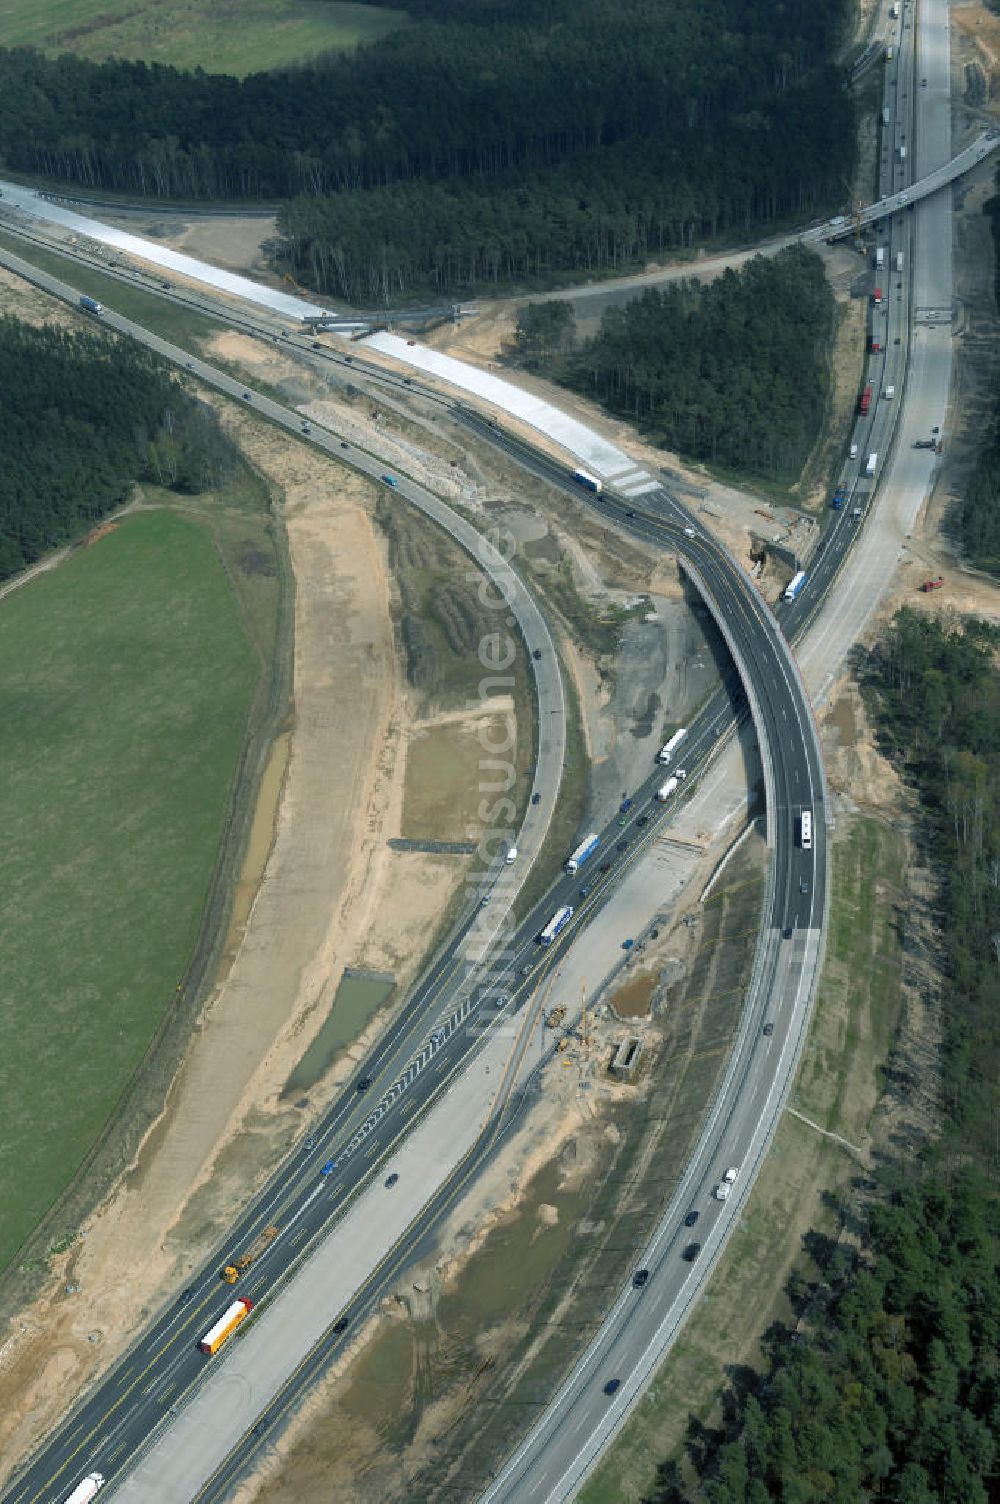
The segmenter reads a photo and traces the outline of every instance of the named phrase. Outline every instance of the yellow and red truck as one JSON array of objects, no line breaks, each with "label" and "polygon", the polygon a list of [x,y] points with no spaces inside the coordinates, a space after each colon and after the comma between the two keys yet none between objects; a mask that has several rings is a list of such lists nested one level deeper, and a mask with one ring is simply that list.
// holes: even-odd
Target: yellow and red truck
[{"label": "yellow and red truck", "polygon": [[247,1317],[253,1308],[253,1302],[245,1297],[233,1301],[200,1341],[198,1345],[201,1351],[209,1355],[215,1354]]}]

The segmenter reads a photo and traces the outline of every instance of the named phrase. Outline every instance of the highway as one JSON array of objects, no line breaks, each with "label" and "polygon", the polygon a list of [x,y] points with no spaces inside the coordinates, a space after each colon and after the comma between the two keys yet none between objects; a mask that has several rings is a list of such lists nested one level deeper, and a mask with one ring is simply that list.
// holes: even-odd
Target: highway
[{"label": "highway", "polygon": [[[1000,148],[1000,132],[992,128],[984,132],[949,161],[906,187],[887,194],[873,204],[862,209],[858,217],[862,225],[867,226],[874,224],[900,209],[910,206],[946,187],[977,166]],[[831,241],[848,237],[854,233],[854,223],[849,219],[836,222],[832,221],[803,235],[803,239],[825,239]]]},{"label": "highway", "polygon": [[[96,1467],[112,1480],[123,1473],[206,1370],[197,1342],[234,1293],[219,1281],[219,1268],[270,1223],[280,1227],[279,1234],[241,1282],[238,1291],[263,1304],[406,1133],[410,1122],[441,1094],[488,1032],[489,1022],[517,1012],[577,926],[595,914],[625,863],[633,862],[670,812],[654,798],[666,771],[653,767],[623,828],[616,820],[602,835],[601,860],[592,863],[589,881],[561,876],[508,942],[501,965],[469,988],[467,963],[459,956],[460,935],[438,958],[410,1003],[314,1135],[299,1145],[223,1246],[175,1302],[162,1311],[130,1351],[78,1406],[6,1492],[11,1504],[61,1500],[80,1474]],[[804,948],[822,910],[825,828],[821,773],[801,739],[797,710],[792,724],[786,697],[791,662],[770,612],[746,578],[708,537],[684,535],[689,521],[664,493],[658,500],[662,516],[639,514],[617,502],[619,522],[684,553],[727,621],[730,640],[756,687],[751,697],[764,742],[776,750],[768,772],[775,863],[770,924],[783,941],[767,971]],[[720,694],[691,725],[682,752],[692,780],[732,725],[732,709]],[[241,385],[138,330],[146,342],[242,400]],[[549,951],[538,946],[535,936],[561,903],[575,907],[573,924]],[[811,853],[796,850],[794,820],[805,806],[814,810],[816,835]],[[300,430],[300,416],[258,395],[252,399],[265,416]],[[343,459],[338,439],[313,425],[310,440]],[[351,464],[378,471],[379,462],[352,451]],[[324,1351],[335,1350],[342,1331],[325,1335]],[[398,476],[397,491],[408,500],[413,484]],[[108,321],[131,335],[135,327],[108,314]],[[486,1028],[466,1026],[477,1012]],[[409,1237],[398,1257],[413,1256]],[[349,1308],[340,1320],[351,1323],[356,1314]]]},{"label": "highway", "polygon": [[[863,521],[862,459],[845,476],[852,502],[827,528],[802,597],[772,613],[743,574],[662,488],[643,488],[642,505],[609,494],[585,499],[620,526],[675,550],[716,612],[745,680],[765,757],[772,863],[766,927],[737,1047],[680,1192],[642,1258],[651,1275],[643,1289],[621,1292],[605,1326],[605,1343],[589,1350],[568,1383],[565,1401],[547,1414],[540,1450],[517,1453],[509,1465],[521,1497],[556,1497],[577,1466],[588,1467],[618,1424],[703,1285],[752,1184],[794,1071],[821,951],[825,902],[826,826],[822,771],[808,704],[777,624],[797,636],[828,589]],[[577,910],[562,943],[595,913],[624,866],[633,862],[667,814],[653,797],[666,772],[652,769],[623,830],[614,821],[602,835],[601,858],[589,881],[564,876],[518,928],[504,963],[469,991],[464,967],[459,979],[453,950],[440,957],[404,1016],[359,1074],[372,1086],[339,1102],[312,1141],[299,1147],[225,1247],[48,1443],[4,1498],[59,1501],[82,1469],[100,1466],[112,1479],[124,1472],[164,1418],[206,1371],[196,1341],[233,1292],[218,1281],[218,1266],[271,1221],[283,1230],[244,1281],[247,1294],[265,1301],[406,1131],[406,1122],[442,1093],[483,1035],[463,1026],[473,1013],[498,1019],[518,1011],[561,948],[541,952],[533,936],[561,902]],[[733,706],[717,695],[691,725],[681,759],[693,780],[733,724]],[[455,416],[534,470],[579,495],[564,467],[487,423],[464,404],[442,399]],[[350,1329],[412,1255],[419,1227],[343,1315]],[[887,443],[892,416],[877,400],[864,427],[865,443]],[[316,1361],[283,1401],[286,1407],[345,1336],[331,1329],[321,1340]],[[399,386],[399,380],[364,360],[324,351],[319,359],[353,363],[357,375]],[[299,416],[254,393],[256,410],[291,429],[300,427]],[[730,1162],[743,1168],[727,1202],[714,1201],[711,1189]],[[215,1499],[251,1457],[245,1447],[202,1497]],[[797,844],[797,820],[805,808],[814,815],[812,849]],[[456,1188],[445,1185],[420,1222],[424,1230]],[[342,459],[337,440],[314,427],[310,439]],[[905,356],[886,351],[878,373],[883,383]],[[698,1257],[690,1264],[678,1252],[692,1240],[701,1243]],[[380,462],[353,454],[348,461],[376,474]],[[681,1225],[688,1205],[700,1212],[694,1233]],[[623,1380],[612,1405],[602,1386],[618,1376]],[[184,359],[203,380],[220,374]],[[409,500],[411,482],[399,477],[399,493]],[[444,1028],[439,1041],[428,1037],[432,1022]],[[322,1178],[318,1168],[332,1160],[333,1172]]]},{"label": "highway", "polygon": [[[780,1016],[773,1035],[755,1037],[751,1028],[738,1043],[732,1066],[740,1085],[731,1095],[732,1110],[720,1137],[710,1123],[692,1160],[683,1185],[637,1263],[650,1272],[642,1286],[622,1290],[578,1363],[497,1476],[482,1489],[482,1504],[556,1503],[574,1497],[653,1377],[699,1293],[706,1259],[717,1253],[741,1204],[731,1197],[722,1206],[707,1199],[724,1161],[742,1166],[736,1186],[747,1197],[746,1166],[760,1164],[788,1096],[808,1023],[808,988],[793,967],[774,971],[774,1011]],[[896,420],[908,380],[912,317],[932,326],[951,323],[950,304],[939,309],[925,294],[931,278],[913,271],[915,242],[950,269],[950,214],[943,225],[934,200],[919,223],[922,240],[904,207],[879,226],[882,266],[870,265],[869,342],[882,347],[868,354],[864,382],[873,388],[868,415],[858,415],[850,442],[858,448],[855,460],[845,461],[835,490],[842,496],[808,565],[808,581],[795,602],[777,607],[785,630],[797,639],[834,589],[851,546],[867,521],[877,478],[897,443]],[[906,205],[915,145],[918,160],[943,161],[948,102],[947,7],[927,5],[917,41],[913,6],[905,3],[895,36],[894,65],[884,75],[882,150],[878,169],[884,204]],[[916,99],[934,102],[941,129],[917,134]],[[932,399],[940,407],[945,397],[933,368],[918,370],[917,387],[931,387]],[[905,456],[902,471],[933,464],[933,450]],[[683,1253],[696,1242],[702,1245],[694,1264],[688,1264]],[[700,1214],[692,1229],[684,1221],[686,1205]],[[774,1063],[754,1055],[754,1045],[778,1056]],[[927,390],[921,390],[917,408],[927,410]],[[869,455],[876,454],[872,476],[866,475]],[[878,304],[873,300],[876,286],[883,292]]]},{"label": "highway", "polygon": [[[79,1474],[95,1467],[113,1479],[142,1450],[161,1422],[204,1374],[206,1362],[196,1342],[235,1293],[219,1279],[219,1268],[270,1223],[282,1230],[240,1283],[236,1292],[264,1302],[386,1157],[414,1119],[443,1092],[488,1032],[489,1024],[519,1009],[579,924],[598,910],[624,863],[633,861],[670,810],[654,798],[668,771],[657,766],[639,791],[624,829],[616,820],[603,832],[600,853],[577,877],[561,876],[508,942],[500,967],[479,978],[474,992],[467,991],[452,947],[439,959],[406,1011],[362,1067],[351,1088],[310,1138],[299,1146],[226,1243],[176,1302],[162,1312],[131,1350],[81,1404],[3,1496],[13,1504],[60,1500]],[[775,889],[774,922],[795,932],[811,925],[822,899],[812,874],[824,850],[822,799],[816,814],[817,838],[814,852],[791,858],[794,814],[815,791],[807,766],[787,765],[784,753],[775,772],[775,843],[779,864],[788,869]],[[725,698],[717,696],[692,725],[683,746],[683,759],[692,780],[733,722]],[[684,540],[721,592],[729,590],[729,568],[710,539]],[[564,903],[575,907],[574,922],[550,950],[539,947],[535,937],[551,914]],[[769,613],[749,584],[738,612],[751,636]],[[414,1054],[414,1028],[427,1030],[431,1010],[442,1033],[434,1040],[426,1033]],[[651,520],[644,527],[664,542],[678,529]],[[807,903],[788,875],[806,873],[812,896]],[[454,1009],[442,1024],[440,1011],[447,992]],[[338,1333],[326,1334],[325,1351],[335,1350]],[[481,1029],[468,1028],[470,1017],[481,1009]],[[784,718],[779,706],[771,711],[774,731]],[[410,1238],[399,1257],[412,1257]],[[343,1318],[352,1323],[357,1314],[350,1307]],[[368,1303],[382,1292],[366,1291]]]}]

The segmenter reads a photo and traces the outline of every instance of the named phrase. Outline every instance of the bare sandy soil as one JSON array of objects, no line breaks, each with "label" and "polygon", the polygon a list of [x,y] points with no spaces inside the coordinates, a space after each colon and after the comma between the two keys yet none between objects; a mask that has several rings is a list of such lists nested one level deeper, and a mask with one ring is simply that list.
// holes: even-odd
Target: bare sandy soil
[{"label": "bare sandy soil", "polygon": [[123,211],[102,208],[99,213],[102,220],[175,249],[233,270],[252,273],[274,282],[261,246],[276,235],[276,218],[272,214],[218,215],[207,213],[188,215],[176,211],[156,209],[142,209]]}]

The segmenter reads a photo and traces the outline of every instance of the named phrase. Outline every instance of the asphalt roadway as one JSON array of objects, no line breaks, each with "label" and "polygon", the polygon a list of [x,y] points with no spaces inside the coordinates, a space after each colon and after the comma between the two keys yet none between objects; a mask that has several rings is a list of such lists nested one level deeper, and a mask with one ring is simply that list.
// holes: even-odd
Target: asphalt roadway
[{"label": "asphalt roadway", "polygon": [[[321,1125],[292,1154],[228,1239],[177,1300],[161,1312],[127,1354],[79,1405],[6,1491],[10,1504],[62,1500],[81,1475],[96,1468],[113,1483],[206,1370],[197,1342],[235,1293],[259,1303],[283,1281],[407,1130],[409,1116],[419,1113],[445,1089],[484,1033],[467,1025],[474,1012],[485,1010],[484,1024],[517,1010],[531,993],[539,964],[552,962],[580,923],[597,911],[624,861],[631,862],[670,812],[654,798],[669,770],[656,767],[637,794],[624,828],[616,821],[602,833],[601,851],[581,877],[561,876],[506,944],[499,963],[470,990],[460,933],[436,960],[413,998]],[[775,750],[772,764],[774,837],[778,874],[772,922],[797,938],[787,950],[793,952],[823,904],[814,871],[823,871],[825,828],[821,789],[807,751],[788,739],[788,661],[769,611],[744,577],[706,536],[684,537],[685,518],[663,494],[663,519],[628,517],[619,506],[620,520],[687,552],[730,621],[730,640],[744,658],[755,686],[765,740]],[[732,709],[719,695],[690,726],[682,757],[692,779],[732,724]],[[271,1223],[282,1230],[234,1290],[219,1281],[219,1269]],[[145,341],[240,398],[244,388],[148,335]],[[575,907],[574,922],[548,951],[534,937],[562,903]],[[794,854],[795,817],[803,807],[815,808],[814,851]],[[266,416],[300,430],[299,416],[255,395]],[[338,440],[312,426],[311,440],[341,457]],[[352,451],[349,462],[378,470],[378,462]],[[395,490],[408,497],[412,483],[398,476]],[[325,1337],[325,1351],[334,1350],[343,1330]],[[107,321],[132,334],[135,328],[109,314]],[[398,1257],[412,1257],[413,1236],[409,1236]],[[349,1308],[341,1319],[346,1330],[357,1314]],[[55,288],[72,299],[72,288]]]},{"label": "asphalt roadway", "polygon": [[[471,996],[456,972],[454,948],[439,958],[410,1007],[359,1073],[368,1088],[350,1093],[335,1106],[314,1139],[299,1147],[220,1252],[52,1438],[6,1495],[11,1501],[61,1500],[80,1474],[96,1467],[112,1480],[123,1471],[206,1368],[196,1342],[234,1292],[218,1282],[218,1267],[272,1222],[282,1231],[238,1287],[256,1302],[276,1288],[405,1132],[406,1118],[440,1095],[476,1044],[477,1032],[465,1026],[471,1013],[504,995],[508,1001],[492,1017],[517,1009],[532,990],[537,966],[558,951],[542,952],[533,938],[554,909],[568,902],[578,911],[564,938],[597,909],[620,868],[654,832],[666,813],[653,797],[667,772],[656,768],[636,797],[624,830],[616,822],[603,833],[601,860],[593,859],[590,880],[561,878],[518,930],[500,966]],[[774,618],[754,587],[709,537],[685,534],[691,522],[664,491],[643,498],[643,514],[608,497],[592,498],[604,512],[615,511],[620,524],[678,549],[717,610],[746,677],[766,756],[771,837],[775,850],[769,940],[763,952],[757,988],[731,1068],[739,1099],[755,1103],[770,1061],[772,1086],[797,1048],[793,1025],[818,951],[818,931],[825,900],[825,812],[822,777],[808,705]],[[693,778],[732,724],[732,708],[718,696],[691,725],[682,760]],[[718,1120],[728,1093],[716,1105],[706,1133],[722,1132],[713,1152],[749,1164],[753,1159],[755,1111]],[[711,1202],[705,1213],[712,1221],[698,1268],[684,1266],[687,1289],[702,1283],[741,1197],[738,1189],[726,1204]],[[781,1047],[758,1047],[759,1015],[770,986],[780,1001],[773,1023]],[[814,840],[810,852],[796,845],[797,819],[806,807],[814,812]],[[254,395],[258,410],[288,426],[300,426],[299,416]],[[445,996],[456,1004],[437,1041],[426,1036],[430,1013],[440,1021]],[[706,1141],[695,1171],[719,1173]],[[327,1357],[344,1333],[333,1331],[322,1340]],[[398,1254],[402,1260],[413,1255],[412,1234]],[[201,363],[186,361],[203,377],[215,377]],[[534,456],[532,467],[546,472],[550,463]],[[406,497],[410,483],[398,477],[396,489]],[[340,1321],[351,1324],[358,1314],[348,1307]],[[336,445],[313,428],[312,441]],[[658,1285],[652,1277],[646,1291],[656,1300]],[[512,444],[494,431],[490,436],[509,450]]]},{"label": "asphalt roadway", "polygon": [[[698,1270],[718,1251],[750,1188],[744,1176],[762,1160],[791,1085],[808,1024],[811,936],[797,971],[795,951],[776,963],[772,1035],[757,1033],[746,1018],[731,1068],[741,1080],[722,1137],[710,1121],[679,1191],[639,1261],[649,1278],[622,1291],[576,1366],[499,1473],[481,1492],[482,1501],[561,1501],[573,1498],[643,1393],[699,1292]],[[876,229],[885,264],[871,266],[869,329],[880,350],[868,353],[865,378],[873,387],[872,409],[858,416],[852,438],[858,455],[845,463],[838,480],[844,506],[832,511],[798,599],[777,608],[786,632],[798,638],[836,585],[852,542],[861,543],[874,485],[900,440],[895,422],[908,378],[911,319],[951,325],[950,301],[938,307],[926,294],[928,254],[950,269],[950,219],[939,197],[920,210],[920,263],[913,271],[915,234],[907,184],[913,157],[924,171],[947,159],[948,50],[946,5],[925,7],[917,40],[913,7],[907,3],[901,17],[894,64],[885,69],[880,192],[895,209]],[[734,1194],[723,1204],[708,1198],[724,1160],[741,1168]],[[917,364],[913,410],[927,411],[927,399],[943,405],[944,393]],[[919,495],[925,490],[924,467],[930,450],[906,456],[893,469],[913,471]],[[685,1204],[699,1217],[692,1227],[685,1224]],[[921,84],[915,85],[916,41],[919,46]],[[934,118],[917,121],[916,100]],[[869,454],[877,454],[873,476],[866,475]],[[885,300],[876,307],[871,296],[878,285]]]}]

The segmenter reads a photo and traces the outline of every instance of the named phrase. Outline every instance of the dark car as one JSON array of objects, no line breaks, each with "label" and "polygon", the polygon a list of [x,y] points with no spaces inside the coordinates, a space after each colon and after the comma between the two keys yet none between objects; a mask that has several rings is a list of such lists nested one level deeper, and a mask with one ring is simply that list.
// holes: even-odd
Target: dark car
[{"label": "dark car", "polygon": [[611,870],[612,862],[602,862],[599,869],[601,873],[607,873]]},{"label": "dark car", "polygon": [[774,1024],[768,1021],[763,1028],[763,1035],[766,1037],[772,1037],[774,1030]]},{"label": "dark car", "polygon": [[385,1188],[391,1188],[399,1181],[399,1174],[393,1171],[386,1179],[384,1183]]},{"label": "dark car", "polygon": [[242,395],[244,400],[251,401],[251,395],[248,391],[244,391]]},{"label": "dark car", "polygon": [[644,814],[639,817],[636,822],[638,827],[644,827],[648,822],[650,817]]},{"label": "dark car", "polygon": [[343,1333],[348,1328],[349,1320],[347,1317],[340,1317],[333,1325],[332,1329],[334,1333],[339,1334]]},{"label": "dark car", "polygon": [[542,655],[540,650],[535,649],[532,653],[533,659],[537,661],[540,660]]},{"label": "dark car", "polygon": [[701,1243],[694,1242],[689,1244],[684,1248],[682,1256],[685,1261],[692,1263],[696,1260],[701,1250]]},{"label": "dark car", "polygon": [[534,793],[531,798],[531,804],[536,807],[540,802],[541,797],[540,793]]},{"label": "dark car", "polygon": [[616,849],[621,852],[625,851],[628,846],[628,840],[623,839],[616,842]]},{"label": "dark car", "polygon": [[347,441],[341,440],[340,443],[340,447],[344,449],[348,449],[349,445]]},{"label": "dark car", "polygon": [[793,930],[791,926],[787,926],[783,931],[783,939],[788,940],[792,939]]},{"label": "dark car", "polygon": [[588,887],[584,886],[579,891],[579,899],[581,901],[587,897],[590,891]]},{"label": "dark car", "polygon": [[408,386],[412,385],[412,380],[409,378],[404,378],[403,384]]},{"label": "dark car", "polygon": [[699,1211],[696,1209],[692,1209],[687,1215],[685,1219],[684,1225],[688,1227],[694,1226],[698,1220],[699,1216]]},{"label": "dark car", "polygon": [[179,1303],[182,1304],[186,1303],[193,1297],[195,1290],[193,1286],[189,1286],[182,1291],[179,1297]]},{"label": "dark car", "polygon": [[371,1076],[362,1076],[356,1084],[356,1090],[359,1092],[367,1091],[373,1083]]},{"label": "dark car", "polygon": [[631,809],[633,802],[631,798],[626,796],[620,804],[619,811],[621,814],[625,814]]},{"label": "dark car", "polygon": [[649,1276],[649,1270],[646,1268],[641,1268],[634,1274],[632,1281],[633,1287],[638,1289],[643,1287],[648,1282]]},{"label": "dark car", "polygon": [[320,341],[312,341],[312,349],[322,349],[323,347]]},{"label": "dark car", "polygon": [[604,1386],[604,1393],[610,1396],[615,1394],[621,1386],[621,1379],[615,1378],[608,1381]]},{"label": "dark car", "polygon": [[634,520],[636,514],[634,510],[627,510],[625,514],[626,519],[630,520]]}]

